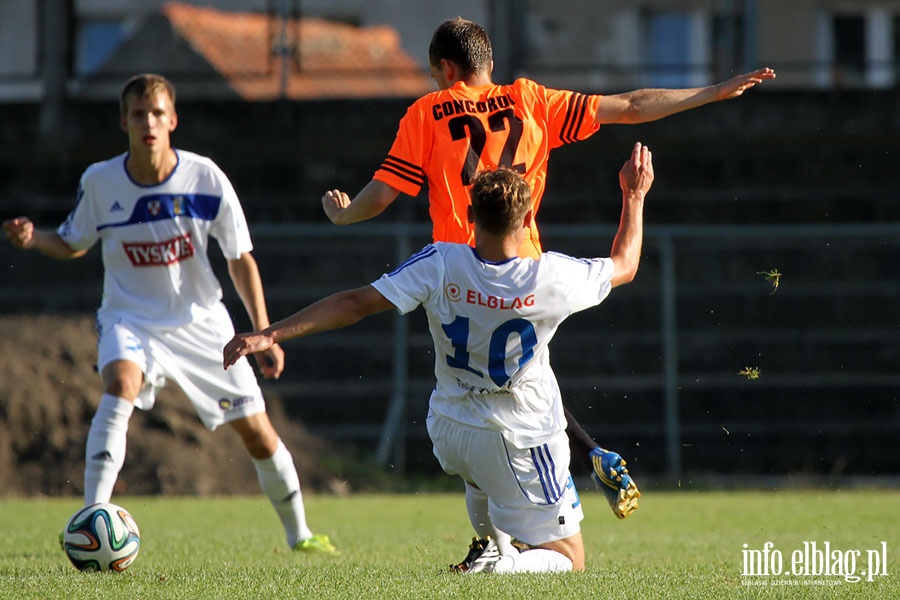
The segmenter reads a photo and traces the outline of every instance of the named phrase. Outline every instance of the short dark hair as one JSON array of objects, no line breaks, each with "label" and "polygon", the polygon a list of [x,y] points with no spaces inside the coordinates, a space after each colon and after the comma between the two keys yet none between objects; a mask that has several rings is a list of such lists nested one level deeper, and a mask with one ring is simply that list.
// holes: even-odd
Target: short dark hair
[{"label": "short dark hair", "polygon": [[457,18],[442,23],[434,32],[429,48],[429,61],[432,66],[439,66],[442,59],[449,60],[457,64],[466,76],[490,70],[492,59],[492,49],[490,40],[484,28],[474,22]]},{"label": "short dark hair", "polygon": [[167,79],[161,75],[148,73],[133,76],[126,82],[122,89],[120,96],[120,111],[123,116],[127,113],[127,97],[132,94],[140,97],[147,97],[157,93],[166,93],[170,97],[174,109],[175,102],[175,89],[173,84]]},{"label": "short dark hair", "polygon": [[472,181],[471,198],[474,220],[477,226],[488,233],[499,235],[510,233],[522,225],[523,219],[532,206],[531,187],[516,170],[500,166],[496,170],[479,172]]}]

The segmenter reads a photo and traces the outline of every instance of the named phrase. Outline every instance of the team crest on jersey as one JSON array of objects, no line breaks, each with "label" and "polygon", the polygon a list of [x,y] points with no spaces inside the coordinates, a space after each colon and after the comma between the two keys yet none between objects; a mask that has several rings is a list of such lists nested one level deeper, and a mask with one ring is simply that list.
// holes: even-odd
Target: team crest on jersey
[{"label": "team crest on jersey", "polygon": [[150,215],[155,217],[159,215],[161,211],[162,206],[160,200],[150,200],[147,204],[147,209]]},{"label": "team crest on jersey", "polygon": [[175,196],[173,199],[173,212],[175,216],[179,216],[184,214],[184,196]]},{"label": "team crest on jersey", "polygon": [[458,284],[452,283],[448,283],[445,287],[445,293],[448,299],[452,302],[456,302],[460,300],[462,296],[461,289]]}]

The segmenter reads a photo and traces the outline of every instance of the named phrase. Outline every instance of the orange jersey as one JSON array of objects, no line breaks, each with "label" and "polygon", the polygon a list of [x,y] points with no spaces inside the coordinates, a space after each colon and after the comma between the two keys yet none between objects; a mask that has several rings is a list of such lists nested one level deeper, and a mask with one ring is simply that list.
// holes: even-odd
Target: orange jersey
[{"label": "orange jersey", "polygon": [[[590,137],[599,128],[594,119],[601,96],[547,88],[523,77],[510,85],[489,85],[470,87],[459,81],[450,88],[425,95],[410,106],[400,123],[396,137],[388,155],[373,177],[410,196],[416,196],[427,181],[429,193],[429,210],[433,225],[433,240],[474,244],[474,229],[467,219],[467,207],[470,203],[469,189],[471,180],[477,172],[502,166],[513,168],[521,173],[532,188],[533,214],[537,215],[544,190],[549,154],[552,149]],[[529,237],[518,252],[522,256],[539,257],[541,249],[536,222],[533,218]]]}]

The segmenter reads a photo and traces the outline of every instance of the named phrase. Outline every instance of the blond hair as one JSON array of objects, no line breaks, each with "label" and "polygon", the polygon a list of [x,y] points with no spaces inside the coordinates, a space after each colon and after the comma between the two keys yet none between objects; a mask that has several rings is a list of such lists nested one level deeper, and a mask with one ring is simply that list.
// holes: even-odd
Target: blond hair
[{"label": "blond hair", "polygon": [[120,111],[123,116],[126,115],[128,110],[127,101],[128,96],[134,95],[140,98],[146,98],[159,93],[164,93],[168,95],[171,100],[173,108],[175,104],[175,89],[172,83],[167,79],[161,75],[148,73],[133,76],[126,82],[122,89],[120,96]]}]

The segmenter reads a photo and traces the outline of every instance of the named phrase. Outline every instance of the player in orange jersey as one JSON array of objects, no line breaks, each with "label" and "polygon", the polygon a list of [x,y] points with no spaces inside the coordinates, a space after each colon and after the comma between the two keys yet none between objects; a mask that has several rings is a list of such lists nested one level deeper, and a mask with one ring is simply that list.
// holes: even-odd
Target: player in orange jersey
[{"label": "player in orange jersey", "polygon": [[[591,95],[547,88],[524,77],[506,86],[492,83],[492,47],[484,28],[470,21],[457,19],[443,22],[435,32],[429,49],[431,72],[440,89],[414,101],[400,123],[393,146],[371,180],[353,200],[339,190],[328,191],[322,198],[324,211],[335,224],[342,225],[362,221],[378,215],[402,193],[415,197],[427,182],[434,241],[473,243],[473,226],[466,219],[470,180],[477,171],[506,166],[518,170],[532,186],[533,212],[538,214],[544,190],[550,150],[591,137],[604,123],[634,124],[648,122],[716,101],[737,97],[750,88],[775,76],[774,70],[763,68],[711,86],[688,89],[643,89],[615,95]],[[521,256],[539,257],[541,248],[537,227],[533,219],[529,236],[519,251]]]},{"label": "player in orange jersey", "polygon": [[[521,256],[537,258],[542,250],[535,221],[544,191],[550,150],[589,138],[604,124],[634,124],[648,122],[717,101],[738,97],[747,89],[775,77],[774,71],[766,67],[711,86],[688,89],[643,89],[615,95],[593,95],[547,88],[525,77],[507,85],[493,84],[491,76],[493,66],[491,42],[484,29],[471,21],[456,19],[443,22],[435,31],[429,49],[430,72],[440,89],[415,100],[401,121],[393,145],[372,179],[353,199],[338,189],[327,191],[322,198],[323,209],[334,224],[343,225],[370,219],[384,211],[401,192],[414,197],[427,182],[434,241],[474,243],[474,228],[467,218],[470,180],[479,171],[506,165],[520,172],[532,188],[533,214],[529,234],[518,251]],[[617,453],[602,450],[566,409],[569,437],[585,448],[601,490],[605,492],[615,515],[623,519],[636,509],[639,493]],[[486,509],[480,500],[466,496],[472,525],[479,531],[479,512]]]}]

